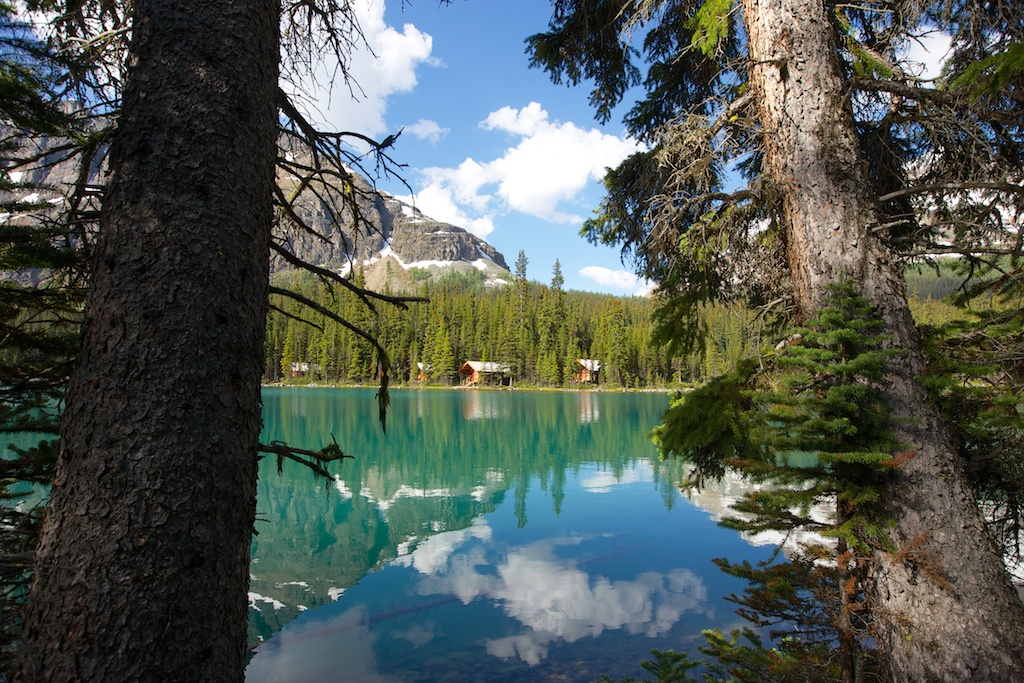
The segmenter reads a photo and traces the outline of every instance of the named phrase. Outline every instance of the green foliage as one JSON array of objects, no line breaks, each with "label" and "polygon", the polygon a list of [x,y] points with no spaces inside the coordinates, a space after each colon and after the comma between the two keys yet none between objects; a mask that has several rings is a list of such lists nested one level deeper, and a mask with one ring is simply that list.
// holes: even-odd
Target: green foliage
[{"label": "green foliage", "polygon": [[946,298],[959,290],[963,290],[968,283],[963,272],[962,264],[959,260],[943,259],[927,264],[917,264],[909,266],[904,272],[908,295],[912,301],[939,300]]},{"label": "green foliage", "polygon": [[878,78],[876,77],[888,78],[893,75],[892,67],[885,61],[879,58],[871,52],[865,49],[859,42],[852,41],[848,41],[854,60],[852,65],[855,73],[858,77],[865,78]]},{"label": "green foliage", "polygon": [[[21,19],[13,3],[1,2],[0,7],[0,112],[6,125],[24,134],[46,134],[53,135],[74,133],[73,118],[67,114],[60,104],[60,85],[69,70],[75,66],[68,51],[60,51],[36,37],[36,31]],[[47,3],[33,3],[40,6]]]},{"label": "green foliage", "polygon": [[[591,241],[620,247],[638,272],[658,282],[663,303],[661,337],[683,354],[700,348],[701,331],[692,314],[699,303],[741,296],[756,305],[778,300],[788,294],[789,274],[777,228],[782,220],[780,186],[765,174],[763,131],[747,76],[751,64],[738,7],[724,0],[669,2],[628,2],[624,0],[558,0],[548,31],[526,41],[532,65],[546,70],[555,82],[593,83],[591,99],[603,120],[641,76],[637,64],[645,69],[637,102],[623,119],[629,133],[647,146],[606,174],[606,194],[595,217],[585,223],[583,232]],[[1021,75],[1024,70],[1024,13],[1018,3],[1001,3],[997,12],[987,5],[939,1],[889,8],[845,3],[832,5],[831,38],[845,91],[851,93],[853,124],[873,195],[890,198],[879,204],[879,236],[895,257],[953,253],[971,268],[994,267],[1005,275],[991,279],[994,287],[1020,282],[1019,263],[997,257],[1016,241],[1022,202],[1019,183],[1022,155]],[[933,89],[908,76],[916,71],[905,47],[932,30],[953,39],[944,74]],[[746,185],[735,192],[724,170],[736,169]],[[921,290],[920,299],[943,297]]]},{"label": "green foliage", "polygon": [[[882,378],[888,358],[896,352],[882,349],[881,323],[865,299],[855,296],[849,282],[831,287],[818,315],[797,331],[798,338],[774,357],[779,373],[776,387],[754,391],[753,398],[766,422],[762,425],[771,451],[782,456],[780,472],[759,467],[762,463],[752,462],[754,478],[768,480],[804,479],[807,487],[793,493],[798,500],[810,492],[836,496],[839,513],[836,527],[828,533],[843,537],[847,543],[862,550],[885,539],[864,533],[873,526],[867,521],[876,518],[878,495],[897,446],[891,429],[888,407],[873,384]],[[818,463],[811,467],[790,468],[785,461],[786,453],[815,452]],[[846,526],[854,517],[860,521],[852,527]]]},{"label": "green foliage", "polygon": [[[624,50],[626,24],[644,36],[645,91],[625,119],[628,130],[648,147],[609,173],[599,214],[583,227],[589,240],[620,246],[641,273],[659,282],[659,335],[678,355],[707,357],[712,344],[701,325],[701,303],[742,297],[754,305],[786,300],[791,282],[778,235],[786,184],[766,173],[764,130],[747,80],[751,62],[746,38],[723,28],[716,2],[618,3],[617,23],[587,21],[592,2],[557,2],[556,22],[538,45],[548,48],[535,63],[556,76],[569,66],[579,75],[615,70],[638,55]],[[938,2],[885,7],[837,3],[829,37],[859,144],[860,162],[869,169],[867,192],[881,199],[874,231],[893,260],[940,253],[956,254],[964,287],[958,301],[977,306],[982,293],[990,298],[984,308],[994,311],[1020,293],[1022,259],[1016,254],[1021,210],[1022,124],[1021,75],[1024,71],[1024,4]],[[746,515],[731,524],[749,530],[811,528],[835,538],[837,569],[856,584],[863,578],[863,552],[885,542],[887,521],[878,512],[877,497],[898,452],[875,388],[888,353],[867,315],[862,329],[825,318],[803,333],[803,342],[763,356],[757,370],[725,377],[711,390],[676,400],[658,437],[663,451],[689,457],[697,467],[695,480],[732,467],[766,487],[740,504]],[[1020,482],[1020,395],[1015,358],[1023,357],[1014,332],[1024,320],[978,321],[950,309],[944,291],[928,291],[910,281],[915,317],[940,326],[928,352],[935,392],[960,441],[974,485],[1005,529],[1022,529],[1016,482]],[[816,680],[800,672],[800,661],[814,653],[768,647],[736,636],[716,639],[715,657],[746,663],[733,674],[737,680]],[[938,31],[952,38],[949,58],[935,90],[913,78],[905,47],[927,31]],[[861,593],[844,589],[836,594],[846,601],[837,616],[844,672],[851,675],[852,632],[862,633],[851,612]],[[736,192],[724,190],[722,169],[736,167],[747,185]],[[829,524],[818,523],[809,513],[815,501],[829,501],[835,511]],[[768,52],[782,57],[776,65],[785,78],[788,44],[776,44]],[[603,103],[619,95],[612,82],[597,80]],[[698,436],[683,436],[683,426],[698,428]],[[810,459],[799,468],[784,465]]]},{"label": "green foliage", "polygon": [[[678,355],[652,345],[654,302],[649,298],[615,296],[563,290],[560,272],[554,271],[550,287],[520,278],[512,287],[485,289],[463,279],[443,279],[422,284],[418,292],[430,301],[412,305],[407,312],[382,306],[375,314],[366,312],[357,296],[333,296],[318,278],[309,275],[283,274],[274,282],[358,324],[367,331],[377,335],[391,360],[391,374],[401,381],[416,381],[418,361],[432,365],[436,375],[427,381],[447,385],[454,377],[456,369],[467,360],[487,360],[519,365],[514,384],[560,387],[572,385],[576,358],[591,358],[603,361],[601,385],[632,387],[658,387],[699,381],[751,344],[745,309],[709,307],[707,311],[713,344],[708,354]],[[266,381],[356,383],[372,380],[370,350],[357,335],[319,314],[311,314],[298,302],[277,297],[268,319],[265,352]],[[307,370],[292,371],[293,363]]]},{"label": "green foliage", "polygon": [[[530,36],[526,41],[531,66],[541,68],[550,73],[553,80],[574,85],[587,81],[596,84],[589,98],[601,122],[608,122],[613,110],[628,89],[640,82],[640,70],[631,62],[638,52],[619,39],[629,28],[630,18],[624,7],[627,3],[622,0],[557,0],[548,32]],[[592,31],[598,34],[597,39],[584,42],[578,40],[579,33]]]},{"label": "green foliage", "polygon": [[[571,386],[576,358],[594,358],[606,364],[600,382],[625,387],[662,387],[699,383],[726,371],[757,348],[766,320],[741,302],[699,306],[691,319],[705,342],[692,350],[658,345],[659,304],[650,298],[624,297],[563,290],[560,272],[554,271],[549,287],[522,278],[518,286],[491,290],[464,278],[442,279],[420,285],[418,293],[429,298],[429,303],[413,305],[407,312],[382,307],[376,315],[355,308],[361,304],[357,297],[333,296],[314,276],[282,275],[276,282],[378,334],[392,362],[391,373],[401,381],[416,379],[418,362],[432,363],[437,320],[445,319],[455,368],[467,360],[496,360],[511,364],[518,358],[522,369],[515,379],[516,385]],[[368,347],[349,331],[322,316],[308,314],[297,302],[279,300],[268,317],[265,364],[267,381],[352,383],[367,381],[372,362]],[[292,363],[310,363],[307,371],[292,372]],[[351,359],[355,354],[363,354],[358,363]]]},{"label": "green foliage", "polygon": [[985,502],[984,509],[991,530],[1007,556],[1020,558],[1024,518],[1024,418],[1022,390],[1024,383],[1024,315],[1018,305],[977,310],[959,320],[922,330],[929,372],[923,378],[951,427],[975,495]]},{"label": "green foliage", "polygon": [[833,615],[830,603],[820,599],[824,592],[835,588],[835,570],[827,565],[816,562],[814,556],[798,556],[787,562],[763,562],[753,566],[748,562],[734,564],[723,558],[714,559],[715,564],[724,572],[747,582],[743,597],[731,596],[729,600],[740,605],[738,613],[758,628],[769,628],[772,638],[795,636],[798,632],[805,643],[828,643],[834,636]]},{"label": "green foliage", "polygon": [[704,631],[707,644],[698,649],[714,659],[708,665],[708,673],[703,677],[706,682],[719,681],[730,683],[802,683],[827,682],[840,680],[829,645],[825,643],[809,643],[798,637],[781,638],[772,646],[766,645],[756,632],[748,628],[732,631],[728,637],[717,631]]},{"label": "green foliage", "polygon": [[[694,466],[686,485],[697,486],[732,469],[759,485],[731,507],[735,514],[722,523],[743,532],[817,533],[832,543],[810,545],[788,562],[755,567],[718,561],[720,568],[750,582],[743,598],[732,597],[741,606],[739,613],[759,627],[784,625],[772,634],[777,643],[769,649],[751,632],[744,641],[710,633],[707,651],[718,659],[718,668],[739,680],[829,680],[830,648],[836,641],[844,643],[847,667],[855,666],[853,659],[869,659],[870,613],[865,602],[868,562],[874,548],[888,548],[888,520],[879,500],[889,475],[897,465],[893,455],[897,450],[887,405],[875,387],[895,350],[886,350],[880,322],[872,307],[845,282],[830,287],[819,312],[772,353],[738,363],[735,369],[676,399],[653,435],[664,456],[679,455]],[[758,679],[757,671],[771,672]]]},{"label": "green foliage", "polygon": [[852,70],[860,78],[892,77],[893,73],[892,66],[861,41],[858,31],[844,9],[836,8],[835,15],[837,23],[842,29],[845,39],[845,43],[850,52],[852,59]]},{"label": "green foliage", "polygon": [[991,530],[1007,557],[1020,559],[1024,526],[1024,447],[1024,412],[1021,408],[1024,383],[1024,315],[1020,300],[1023,293],[1015,274],[1020,265],[1018,257],[1008,256],[989,262],[967,259],[942,264],[939,278],[960,284],[941,302],[926,302],[912,309],[921,326],[928,371],[922,377],[951,428],[969,480]]},{"label": "green foliage", "polygon": [[413,267],[408,271],[414,283],[422,282],[430,279],[430,273],[428,269]]},{"label": "green foliage", "polygon": [[664,457],[679,455],[694,466],[687,484],[700,488],[707,480],[720,480],[724,475],[728,463],[742,454],[749,454],[759,448],[754,441],[751,416],[754,405],[748,388],[757,367],[757,362],[749,359],[742,362],[732,371],[713,379],[686,393],[675,394],[661,424],[652,431],[651,435]]},{"label": "green foliage", "polygon": [[[0,118],[4,125],[0,143],[0,190],[5,217],[0,228],[0,270],[6,271],[0,286],[0,437],[0,506],[0,680],[7,680],[21,623],[20,612],[32,578],[31,564],[42,515],[40,507],[27,503],[35,487],[50,483],[56,458],[58,411],[78,341],[77,328],[83,291],[78,281],[84,266],[81,253],[72,248],[71,227],[53,214],[53,205],[32,197],[45,190],[18,176],[32,177],[36,145],[53,135],[75,136],[76,122],[59,101],[58,84],[71,65],[66,55],[39,40],[8,3],[0,4]],[[8,442],[14,435],[27,433],[37,440],[34,446],[17,446]]]},{"label": "green foliage", "polygon": [[687,23],[686,28],[694,32],[690,45],[696,50],[708,57],[714,57],[720,50],[730,31],[730,19],[732,7],[732,0],[706,0]]},{"label": "green foliage", "polygon": [[431,368],[430,374],[432,379],[443,384],[449,384],[456,371],[456,364],[446,322],[442,317],[437,323],[434,334],[429,346],[430,352],[429,361]]},{"label": "green foliage", "polygon": [[949,84],[952,90],[962,89],[967,90],[977,97],[985,93],[996,95],[1019,83],[1024,73],[1024,42],[1014,42],[1007,45],[1003,51],[975,62],[969,66]]},{"label": "green foliage", "polygon": [[731,463],[754,467],[757,462],[794,452],[807,451],[817,453],[818,467],[800,469],[815,478],[843,464],[887,460],[877,453],[893,446],[885,404],[869,384],[881,378],[887,358],[894,352],[881,350],[880,323],[864,299],[853,295],[849,283],[833,287],[819,314],[788,338],[789,345],[768,356],[740,361],[733,370],[688,393],[679,395],[654,434],[665,456],[678,455],[694,462],[704,479]]},{"label": "green foliage", "polygon": [[[642,682],[631,676],[624,679],[621,683],[696,683],[696,680],[688,675],[689,670],[699,665],[699,662],[692,661],[685,653],[680,653],[670,650],[664,651],[653,649],[651,652],[654,659],[641,662],[641,667],[654,676],[653,680],[644,678]],[[612,679],[604,675],[597,683],[613,683]]]},{"label": "green foliage", "polygon": [[[471,268],[463,271],[452,269],[442,274],[436,281],[437,286],[445,286],[466,288],[476,291],[481,291],[484,287],[486,279],[482,271],[475,268]],[[414,275],[414,282],[418,280]],[[414,268],[413,271],[421,269]]]}]

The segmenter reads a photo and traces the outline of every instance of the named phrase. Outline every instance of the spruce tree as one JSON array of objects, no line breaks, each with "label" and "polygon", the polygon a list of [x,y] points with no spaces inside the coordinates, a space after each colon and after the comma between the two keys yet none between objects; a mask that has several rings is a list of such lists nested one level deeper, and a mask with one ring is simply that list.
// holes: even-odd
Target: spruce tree
[{"label": "spruce tree", "polygon": [[[885,349],[887,341],[875,309],[846,282],[830,287],[821,309],[804,327],[793,330],[776,352],[743,361],[731,372],[690,393],[679,395],[653,435],[665,456],[681,456],[695,466],[688,482],[693,485],[723,476],[727,468],[739,472],[756,486],[731,507],[736,514],[722,524],[751,534],[771,530],[823,539],[804,541],[791,560],[755,567],[716,560],[722,569],[751,583],[743,598],[733,597],[741,606],[740,613],[758,627],[772,627],[773,643],[765,646],[751,631],[742,645],[719,634],[708,636],[708,650],[723,661],[735,658],[753,670],[753,659],[777,647],[796,680],[859,680],[860,672],[875,668],[872,644],[875,633],[869,585],[875,551],[896,552],[888,533],[891,521],[882,502],[886,484],[906,456],[896,440],[890,406],[876,388],[896,350]],[[921,572],[941,573],[921,559]],[[829,654],[834,643],[839,653]]]},{"label": "spruce tree", "polygon": [[15,646],[21,629],[21,612],[32,577],[32,556],[38,537],[42,508],[24,504],[31,490],[50,483],[55,462],[58,412],[77,345],[77,331],[85,266],[81,252],[75,249],[73,231],[58,209],[45,200],[52,190],[31,181],[38,171],[37,149],[56,136],[83,136],[82,123],[60,103],[60,80],[74,64],[68,54],[61,54],[39,38],[9,3],[0,3],[0,208],[5,216],[0,225],[0,386],[0,434],[32,433],[40,440],[32,447],[19,448],[0,440],[0,586],[0,680],[10,680]]},{"label": "spruce tree", "polygon": [[[905,261],[941,253],[959,254],[971,268],[985,262],[1020,280],[1016,255],[1022,202],[1021,114],[1019,52],[1024,24],[1020,4],[968,4],[936,0],[911,6],[830,4],[811,0],[755,0],[690,2],[611,0],[556,0],[548,30],[527,39],[534,64],[572,85],[587,82],[598,118],[607,120],[626,94],[642,84],[643,94],[624,119],[628,130],[649,145],[608,173],[606,200],[584,230],[592,241],[620,245],[642,274],[659,282],[662,330],[681,346],[691,348],[700,334],[697,303],[741,297],[768,311],[790,304],[797,320],[810,319],[826,297],[827,286],[850,277],[876,307],[890,345],[903,349],[876,387],[888,397],[899,438],[915,455],[892,475],[885,498],[896,553],[877,548],[872,590],[890,618],[876,623],[877,639],[891,676],[907,680],[1006,680],[1024,669],[1024,613],[971,492],[962,457],[938,405],[920,381],[926,362],[907,299],[903,273]],[[952,36],[952,50],[943,75],[931,81],[916,79],[904,46],[934,28]],[[924,580],[912,558],[924,555],[943,567],[943,580]]]},{"label": "spruce tree", "polygon": [[430,349],[431,353],[430,357],[431,375],[432,379],[446,385],[450,384],[455,371],[455,359],[445,319],[441,318],[436,328]]}]

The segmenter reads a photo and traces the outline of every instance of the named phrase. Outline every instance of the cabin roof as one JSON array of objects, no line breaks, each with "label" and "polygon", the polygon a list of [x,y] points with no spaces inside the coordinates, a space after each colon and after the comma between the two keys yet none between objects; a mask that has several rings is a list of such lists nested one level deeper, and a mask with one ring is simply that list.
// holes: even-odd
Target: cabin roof
[{"label": "cabin roof", "polygon": [[460,370],[461,373],[468,374],[473,371],[480,373],[510,373],[512,368],[508,365],[503,363],[492,361],[466,361]]},{"label": "cabin roof", "polygon": [[602,365],[601,361],[592,359],[577,359],[576,362],[584,367],[589,370],[595,372],[600,371]]}]

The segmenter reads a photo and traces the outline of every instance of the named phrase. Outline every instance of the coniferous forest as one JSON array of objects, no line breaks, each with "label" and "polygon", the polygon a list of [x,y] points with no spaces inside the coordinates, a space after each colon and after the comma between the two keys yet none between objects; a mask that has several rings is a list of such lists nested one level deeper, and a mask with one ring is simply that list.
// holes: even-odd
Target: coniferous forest
[{"label": "coniferous forest", "polygon": [[[1008,578],[1005,559],[1021,562],[1024,521],[1024,334],[1022,217],[1024,213],[1024,20],[1021,3],[756,1],[553,0],[548,28],[526,38],[528,61],[556,83],[587,87],[597,121],[607,124],[623,104],[625,132],[644,146],[604,176],[606,195],[581,232],[591,242],[620,247],[638,275],[658,284],[657,301],[564,291],[560,272],[528,276],[522,251],[510,284],[489,290],[475,276],[453,276],[383,300],[364,283],[302,261],[287,234],[319,234],[302,209],[308,197],[327,198],[362,231],[372,228],[353,174],[371,167],[379,178],[402,168],[394,132],[381,139],[317,128],[287,86],[316,81],[322,58],[333,59],[337,84],[353,84],[352,55],[364,38],[354,3],[323,0],[285,4],[259,0],[182,3],[56,2],[0,3],[0,192],[6,193],[0,258],[4,271],[44,268],[54,275],[41,286],[4,286],[0,431],[53,431],[40,414],[60,406],[59,454],[52,440],[3,460],[0,500],[19,482],[52,483],[45,517],[6,504],[0,515],[0,669],[19,657],[11,680],[243,680],[258,453],[329,460],[343,457],[337,444],[313,453],[261,441],[261,382],[379,383],[380,423],[385,421],[388,379],[451,386],[464,360],[499,361],[518,386],[570,386],[576,358],[598,359],[607,388],[705,385],[674,397],[658,445],[713,478],[728,468],[790,491],[744,499],[757,524],[826,531],[837,545],[807,550],[788,575],[725,563],[724,569],[751,582],[739,612],[758,627],[792,620],[794,595],[833,608],[814,642],[808,632],[763,643],[755,633],[707,634],[708,680],[1018,681],[1024,668],[1024,607]],[[908,274],[908,264],[934,263],[945,255],[960,260],[959,311],[940,300],[944,286]],[[942,74],[920,78],[907,48],[933,32],[949,41]],[[792,452],[817,450],[819,472],[777,468]],[[687,662],[656,654],[658,680],[684,680]],[[830,528],[807,516],[801,496],[832,504]],[[308,274],[270,276],[267,250]],[[67,167],[63,183],[43,182],[37,171]],[[66,343],[81,322],[76,359]]]},{"label": "coniferous forest", "polygon": [[[482,279],[454,274],[435,283],[425,284],[416,293],[429,301],[410,305],[407,311],[382,306],[376,317],[357,301],[337,303],[323,282],[308,274],[287,274],[288,286],[322,305],[331,308],[376,336],[387,352],[394,380],[443,386],[459,384],[458,368],[467,360],[498,361],[511,367],[514,386],[564,387],[573,385],[576,359],[596,359],[602,363],[599,386],[653,388],[698,381],[710,373],[720,372],[749,351],[757,322],[747,309],[721,306],[707,312],[705,323],[715,331],[715,342],[702,351],[683,358],[651,343],[655,305],[652,299],[563,290],[557,268],[548,285],[518,277],[510,286],[485,288]],[[300,316],[299,304],[284,300],[269,314],[266,343],[266,381],[356,383],[377,381],[373,350],[369,343],[330,319]]]},{"label": "coniferous forest", "polygon": [[[415,294],[427,300],[403,310],[388,306],[379,307],[376,317],[355,297],[336,298],[331,288],[313,274],[301,272],[279,274],[281,284],[337,314],[375,336],[387,352],[393,381],[421,385],[448,386],[460,384],[459,367],[467,360],[497,361],[511,366],[514,385],[544,387],[575,387],[576,359],[595,359],[603,363],[598,387],[653,389],[699,384],[731,370],[739,360],[754,354],[765,344],[775,344],[781,334],[777,319],[740,302],[702,305],[699,317],[704,344],[688,353],[677,353],[657,338],[656,299],[564,290],[558,262],[547,285],[526,278],[525,271],[506,287],[485,287],[482,274],[450,272],[439,280],[421,284]],[[265,382],[358,384],[377,382],[375,358],[370,343],[327,317],[310,313],[302,304],[282,298],[269,313],[266,339]],[[930,325],[944,324],[963,316],[962,311],[942,299],[961,285],[963,279],[950,268],[907,271],[915,318]]]}]

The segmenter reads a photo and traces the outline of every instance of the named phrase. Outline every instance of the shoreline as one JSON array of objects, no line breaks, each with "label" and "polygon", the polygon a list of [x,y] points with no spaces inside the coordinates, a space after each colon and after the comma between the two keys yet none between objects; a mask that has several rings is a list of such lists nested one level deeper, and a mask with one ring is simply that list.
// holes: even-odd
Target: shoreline
[{"label": "shoreline", "polygon": [[[451,386],[407,384],[389,385],[388,390],[399,389],[434,391],[439,390],[480,391],[535,391],[539,392],[608,393],[669,393],[690,391],[693,387],[654,387],[634,388],[597,386],[593,387],[557,387],[515,386],[511,387],[501,386]],[[261,388],[299,388],[322,389],[380,389],[378,384],[342,384],[311,382],[303,384],[283,382],[261,382]]]}]

